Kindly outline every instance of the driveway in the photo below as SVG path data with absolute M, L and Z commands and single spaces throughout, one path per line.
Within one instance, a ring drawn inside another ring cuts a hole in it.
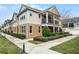
M 70 36 L 58 39 L 54 40 L 44 43 L 36 45 L 29 42 L 27 41 L 30 39 L 24 40 L 22 40 L 9 35 L 2 33 L 1 33 L 4 37 L 5 35 L 7 39 L 12 42 L 16 45 L 22 49 L 23 49 L 23 42 L 25 42 L 25 51 L 30 54 L 62 54 L 55 51 L 50 50 L 49 48 L 57 45 L 72 39 L 73 38 L 78 37 L 76 36 Z

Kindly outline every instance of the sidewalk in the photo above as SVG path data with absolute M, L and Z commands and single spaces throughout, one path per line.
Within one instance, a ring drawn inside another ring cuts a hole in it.
M 23 48 L 22 45 L 23 47 L 23 42 L 25 42 L 25 49 L 26 47 L 25 51 L 28 53 L 33 54 L 61 54 L 55 51 L 50 50 L 49 48 L 57 45 L 64 42 L 76 37 L 77 36 L 70 36 L 58 39 L 44 43 L 36 45 L 29 42 L 28 43 L 28 39 L 24 40 L 19 39 L 6 34 L 2 33 L 1 33 L 4 37 L 5 35 L 8 40 L 9 40 L 22 49 Z
M 62 54 L 55 51 L 53 51 L 48 48 L 50 48 L 59 44 L 67 41 L 72 39 L 73 38 L 77 36 L 69 36 L 67 37 L 66 37 L 58 39 L 44 43 L 40 44 L 39 43 L 36 47 L 32 48 L 31 52 L 29 49 L 29 53 L 40 54 Z M 26 51 L 28 51 L 27 49 Z

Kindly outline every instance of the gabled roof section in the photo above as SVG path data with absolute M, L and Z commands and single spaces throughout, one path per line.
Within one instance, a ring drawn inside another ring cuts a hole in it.
M 26 7 L 24 4 L 22 4 L 20 9 L 19 12 L 19 13 L 27 8 Z
M 25 10 L 31 10 L 37 12 L 41 12 L 41 10 L 36 9 L 25 5 L 23 4 L 22 4 L 20 9 L 19 12 L 20 13 Z
M 15 14 L 17 17 L 17 14 L 18 13 L 14 12 L 12 18 L 13 21 Z
M 49 8 L 44 11 L 50 11 L 50 12 L 59 16 L 60 16 L 60 15 L 56 7 L 54 6 L 53 6 Z

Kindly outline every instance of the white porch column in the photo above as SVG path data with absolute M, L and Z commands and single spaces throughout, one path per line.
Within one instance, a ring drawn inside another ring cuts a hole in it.
M 53 23 L 55 26 L 55 16 L 53 16 Z
M 58 26 L 58 33 L 60 29 Z
M 46 23 L 48 23 L 48 12 L 46 12 Z
M 53 25 L 53 32 L 55 32 L 55 27 Z

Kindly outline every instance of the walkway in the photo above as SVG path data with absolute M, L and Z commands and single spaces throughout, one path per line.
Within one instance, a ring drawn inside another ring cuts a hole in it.
M 27 53 L 34 54 L 61 54 L 55 51 L 50 50 L 49 48 L 55 46 L 59 44 L 67 41 L 71 39 L 77 37 L 75 36 L 70 36 L 58 39 L 44 43 L 36 45 L 31 43 L 26 40 L 22 40 L 11 36 L 3 33 L 1 33 L 4 37 L 5 35 L 8 40 L 9 40 L 22 49 L 23 43 L 24 41 L 25 43 L 26 48 L 25 46 L 26 49 L 25 49 Z

